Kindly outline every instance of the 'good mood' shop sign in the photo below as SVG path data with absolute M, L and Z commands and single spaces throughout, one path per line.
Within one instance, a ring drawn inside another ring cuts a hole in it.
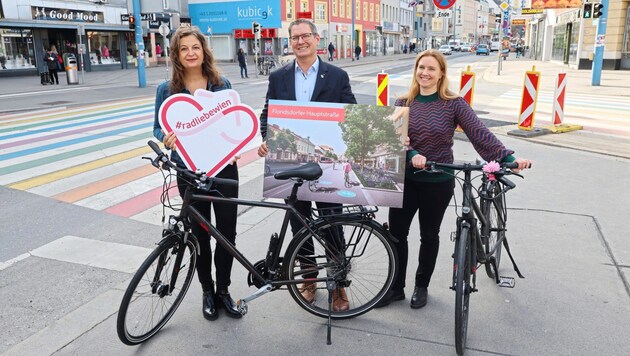
M 102 12 L 96 12 L 79 10 L 63 9 L 44 7 L 35 7 L 31 7 L 32 18 L 36 20 L 61 21 L 84 22 L 104 22 Z

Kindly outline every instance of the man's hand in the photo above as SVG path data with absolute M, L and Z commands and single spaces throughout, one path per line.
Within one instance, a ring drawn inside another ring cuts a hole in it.
M 419 154 L 415 154 L 417 155 L 413 156 L 411 162 L 413 167 L 419 169 L 424 169 L 427 160 L 426 157 L 423 156 Z
M 268 147 L 266 144 L 266 142 L 263 142 L 260 146 L 257 153 L 261 157 L 265 157 L 268 153 L 269 152 Z
M 175 151 L 177 146 L 176 145 L 177 140 L 176 135 L 172 132 L 167 132 L 169 133 L 165 133 L 165 135 L 163 139 L 163 142 L 165 146 L 166 147 L 174 151 Z

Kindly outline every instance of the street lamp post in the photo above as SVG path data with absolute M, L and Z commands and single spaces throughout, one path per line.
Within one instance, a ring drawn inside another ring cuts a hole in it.
M 355 45 L 355 9 L 356 7 L 355 0 L 352 0 L 352 18 L 351 39 L 351 57 L 353 62 L 355 57 L 354 55 L 354 51 L 358 42 Z

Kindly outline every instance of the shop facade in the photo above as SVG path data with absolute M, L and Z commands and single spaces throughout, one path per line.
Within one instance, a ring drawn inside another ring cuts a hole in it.
M 132 31 L 121 24 L 120 15 L 128 12 L 123 2 L 120 7 L 96 5 L 76 2 L 70 5 L 66 2 L 54 1 L 48 2 L 51 6 L 38 6 L 41 2 L 31 2 L 38 5 L 28 5 L 14 0 L 2 2 L 4 16 L 0 20 L 0 58 L 2 65 L 0 76 L 12 76 L 35 75 L 48 69 L 43 56 L 53 47 L 65 61 L 70 56 L 76 57 L 79 68 L 88 71 L 125 69 L 133 65 L 132 58 L 135 45 Z

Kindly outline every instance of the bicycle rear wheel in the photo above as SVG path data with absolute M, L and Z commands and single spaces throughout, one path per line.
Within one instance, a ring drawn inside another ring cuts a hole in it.
M 389 241 L 386 237 L 387 233 L 381 226 L 372 221 L 320 220 L 311 227 L 321 237 L 321 241 L 313 238 L 305 228 L 300 231 L 288 247 L 284 259 L 286 279 L 300 282 L 288 285 L 289 292 L 300 307 L 317 316 L 328 317 L 328 293 L 325 282 L 319 282 L 315 291 L 315 299 L 310 303 L 300 294 L 300 283 L 305 282 L 310 278 L 319 278 L 334 277 L 338 286 L 345 288 L 349 304 L 349 311 L 331 311 L 331 317 L 335 319 L 351 318 L 369 311 L 385 294 L 392 284 L 396 271 L 396 254 Z
M 163 241 L 149 256 L 143 263 L 133 277 L 123 297 L 119 310 L 117 320 L 117 332 L 121 341 L 128 345 L 135 345 L 146 341 L 158 332 L 170 319 L 182 301 L 191 283 L 195 270 L 197 255 L 197 243 L 195 237 L 190 234 L 185 246 L 180 245 L 178 238 L 174 236 Z M 183 253 L 181 262 L 177 267 L 176 258 L 179 252 Z M 176 285 L 172 285 L 172 279 L 175 275 L 173 271 L 177 271 Z
M 485 265 L 486 272 L 489 278 L 495 279 L 498 274 L 499 267 L 501 259 L 502 247 L 503 243 L 497 244 L 497 241 L 503 241 L 505 234 L 505 218 L 504 203 L 505 195 L 496 196 L 501 192 L 500 184 L 494 182 L 490 182 L 492 185 L 489 190 L 493 199 L 481 199 L 481 209 L 489 224 L 483 227 L 482 235 L 488 237 L 484 240 L 485 248 L 485 252 L 488 259 Z
M 472 250 L 470 246 L 471 237 L 469 227 L 462 227 L 457 242 L 454 269 L 454 288 L 456 293 L 455 304 L 455 339 L 456 351 L 459 356 L 464 353 L 466 343 L 469 309 L 469 299 L 472 288 L 471 283 Z

